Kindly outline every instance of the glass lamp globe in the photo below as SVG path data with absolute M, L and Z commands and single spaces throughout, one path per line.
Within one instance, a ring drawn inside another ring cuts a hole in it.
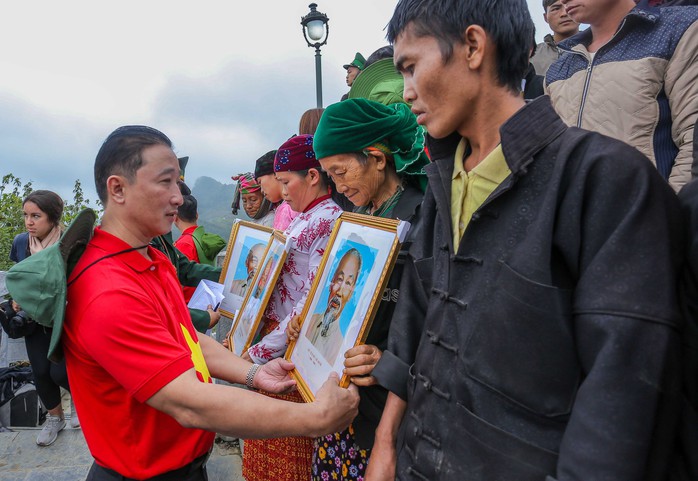
M 314 41 L 320 41 L 324 35 L 325 31 L 324 22 L 321 20 L 315 20 L 308 22 L 307 27 L 308 37 Z

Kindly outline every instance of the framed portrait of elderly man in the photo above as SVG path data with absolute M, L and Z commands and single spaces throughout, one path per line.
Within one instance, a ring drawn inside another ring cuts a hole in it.
M 219 310 L 225 316 L 233 319 L 237 310 L 241 307 L 248 289 L 251 284 L 273 234 L 273 229 L 246 221 L 237 220 L 233 225 L 219 283 L 223 284 L 223 290 L 224 298 L 221 302 Z
M 395 220 L 344 212 L 335 225 L 301 315 L 301 330 L 297 340 L 290 344 L 285 357 L 296 365 L 291 374 L 296 379 L 299 390 L 306 401 L 312 401 L 316 393 L 332 371 L 337 372 L 341 379 L 339 384 L 346 387 L 350 379 L 342 375 L 344 356 L 346 350 L 365 341 L 398 253 L 401 240 L 401 228 L 405 223 Z
M 287 255 L 286 239 L 279 231 L 275 231 L 267 246 L 263 257 L 244 299 L 243 303 L 236 316 L 230 333 L 228 337 L 228 345 L 230 350 L 239 355 L 249 348 L 253 340 L 261 329 L 263 314 L 271 296 L 272 291 L 279 276 Z

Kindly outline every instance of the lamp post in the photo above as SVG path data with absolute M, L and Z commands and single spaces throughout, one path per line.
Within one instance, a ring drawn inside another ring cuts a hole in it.
M 317 108 L 322 108 L 322 88 L 321 65 L 321 56 L 320 47 L 326 44 L 329 32 L 329 28 L 328 24 L 329 18 L 324 14 L 317 11 L 317 4 L 311 3 L 309 6 L 310 12 L 301 18 L 301 23 L 303 30 L 304 37 L 309 47 L 315 47 L 316 83 Z

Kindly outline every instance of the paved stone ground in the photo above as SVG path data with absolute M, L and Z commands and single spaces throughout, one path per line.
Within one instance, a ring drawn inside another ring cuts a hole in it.
M 57 441 L 51 447 L 40 447 L 36 445 L 35 440 L 40 428 L 15 428 L 15 432 L 0 432 L 0 481 L 84 481 L 93 459 L 88 450 L 81 430 L 67 428 L 61 432 Z M 210 481 L 244 481 L 241 472 L 241 458 L 240 449 L 236 441 L 230 442 L 217 438 L 212 455 L 207 465 Z

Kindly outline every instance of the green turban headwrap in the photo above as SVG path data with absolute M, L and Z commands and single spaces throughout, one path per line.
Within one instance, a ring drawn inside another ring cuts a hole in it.
M 382 144 L 388 148 L 393 157 L 397 173 L 401 177 L 412 178 L 424 191 L 426 187 L 426 175 L 423 168 L 430 162 L 424 151 L 425 130 L 417 124 L 416 117 L 405 103 L 386 105 L 362 98 L 354 98 L 335 103 L 326 108 L 321 118 L 313 140 L 313 149 L 319 161 L 328 156 L 346 153 L 357 152 L 376 144 Z

